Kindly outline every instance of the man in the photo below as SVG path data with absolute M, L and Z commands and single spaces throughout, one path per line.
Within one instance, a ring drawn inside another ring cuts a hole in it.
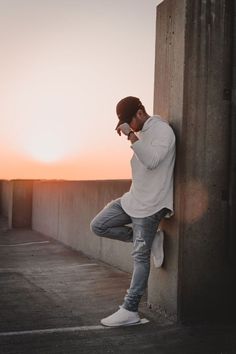
M 131 160 L 132 176 L 132 183 L 129 191 L 122 196 L 108 203 L 95 217 L 91 222 L 90 228 L 96 235 L 126 242 L 133 242 L 132 256 L 134 261 L 133 273 L 131 283 L 120 309 L 113 314 L 101 320 L 102 325 L 114 327 L 134 324 L 140 321 L 138 310 L 139 303 L 147 285 L 150 269 L 150 257 L 152 244 L 162 217 L 173 215 L 173 174 L 175 159 L 175 136 L 169 124 L 159 116 L 149 116 L 141 102 L 137 97 L 129 96 L 118 102 L 116 109 L 119 121 L 115 129 L 119 135 L 125 135 L 130 142 L 134 152 Z M 132 223 L 132 227 L 127 226 Z

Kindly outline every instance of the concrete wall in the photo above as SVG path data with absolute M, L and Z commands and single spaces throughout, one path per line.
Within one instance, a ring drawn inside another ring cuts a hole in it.
M 32 194 L 33 180 L 13 180 L 13 184 L 12 219 L 12 227 L 15 228 L 31 228 L 32 216 Z
M 7 218 L 8 220 L 8 227 L 11 228 L 12 226 L 12 212 L 13 192 L 13 182 L 4 180 L 2 180 L 0 181 L 1 185 L 1 214 Z
M 10 228 L 14 227 L 15 228 L 31 228 L 32 201 L 32 190 L 33 180 L 12 180 L 8 181 L 3 179 L 1 182 L 1 214 L 8 218 L 8 227 Z
M 130 253 L 133 245 L 95 236 L 90 230 L 90 222 L 95 215 L 110 201 L 117 198 L 129 189 L 130 184 L 130 180 L 108 180 L 106 181 L 38 181 L 34 183 L 33 190 L 32 219 L 32 229 L 33 229 L 48 235 L 88 255 L 118 267 L 123 270 L 130 272 L 132 271 L 132 259 Z
M 89 256 L 103 261 L 131 273 L 133 269 L 133 260 L 131 256 L 132 244 L 104 238 L 94 235 L 90 230 L 90 222 L 97 213 L 109 202 L 119 197 L 130 189 L 131 180 L 80 181 L 35 180 L 12 180 L 10 181 L 1 181 L 1 204 L 2 210 L 5 210 L 4 215 L 8 217 L 9 224 L 9 228 L 18 227 L 32 227 L 32 229 L 52 237 L 69 246 L 84 253 Z M 151 273 L 156 272 L 151 257 L 151 270 L 149 282 L 157 280 Z M 168 253 L 166 254 L 167 264 L 172 262 L 171 258 L 177 256 L 168 249 Z M 160 291 L 152 294 L 154 301 Z M 154 289 L 157 284 L 152 284 L 150 288 Z M 163 292 L 163 296 L 167 295 Z
M 2 184 L 3 180 L 0 180 L 0 214 L 2 214 Z
M 234 1 L 234 7 L 233 36 L 233 67 L 232 102 L 232 107 L 231 130 L 231 144 L 230 179 L 230 241 L 230 245 L 229 250 L 231 261 L 232 263 L 236 263 L 236 256 L 235 258 L 236 250 L 236 217 L 235 219 L 236 211 L 236 1 Z
M 154 111 L 169 120 L 175 131 L 177 138 L 177 155 L 175 177 L 175 217 L 165 225 L 166 235 L 166 254 L 171 253 L 175 256 L 168 259 L 167 271 L 161 269 L 155 276 L 160 289 L 155 301 L 169 312 L 176 311 L 179 321 L 204 320 L 218 320 L 224 317 L 228 319 L 235 312 L 235 268 L 231 265 L 229 255 L 229 192 L 230 126 L 231 104 L 230 98 L 232 71 L 232 1 L 228 0 L 213 1 L 207 0 L 166 0 L 157 7 L 156 63 Z M 152 278 L 151 289 L 155 282 Z

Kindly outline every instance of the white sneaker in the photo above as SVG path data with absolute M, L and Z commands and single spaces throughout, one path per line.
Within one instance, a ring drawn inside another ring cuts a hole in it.
M 113 314 L 101 320 L 101 324 L 111 327 L 126 326 L 134 324 L 140 322 L 140 318 L 138 312 L 135 312 L 129 311 L 126 309 L 120 306 L 120 309 Z
M 158 229 L 153 241 L 151 250 L 151 254 L 152 254 L 155 267 L 157 268 L 161 267 L 162 264 L 164 259 L 164 251 L 163 247 L 164 235 L 163 231 L 160 229 Z

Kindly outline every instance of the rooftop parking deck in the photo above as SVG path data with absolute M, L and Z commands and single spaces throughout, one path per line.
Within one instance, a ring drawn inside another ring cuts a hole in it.
M 119 353 L 182 353 L 213 353 L 232 354 L 236 352 L 236 327 L 231 324 L 187 326 L 173 324 L 162 315 L 148 308 L 144 296 L 140 308 L 141 317 L 150 321 L 141 325 L 114 329 L 103 327 L 99 320 L 117 310 L 129 285 L 130 279 L 130 274 L 99 261 L 89 258 L 80 252 L 76 251 L 41 233 L 27 229 L 8 230 L 1 218 L 0 247 L 0 280 L 1 284 L 0 303 L 0 354 L 25 354 Z

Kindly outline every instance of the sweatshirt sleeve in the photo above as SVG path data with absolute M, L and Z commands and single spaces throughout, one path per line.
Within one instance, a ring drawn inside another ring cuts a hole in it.
M 137 157 L 143 165 L 147 168 L 151 170 L 156 168 L 159 164 L 166 156 L 173 142 L 173 137 L 171 128 L 168 126 L 161 129 L 159 128 L 157 132 L 154 131 L 148 142 L 146 142 L 143 140 L 138 140 L 131 145 L 131 147 L 134 151 Z

